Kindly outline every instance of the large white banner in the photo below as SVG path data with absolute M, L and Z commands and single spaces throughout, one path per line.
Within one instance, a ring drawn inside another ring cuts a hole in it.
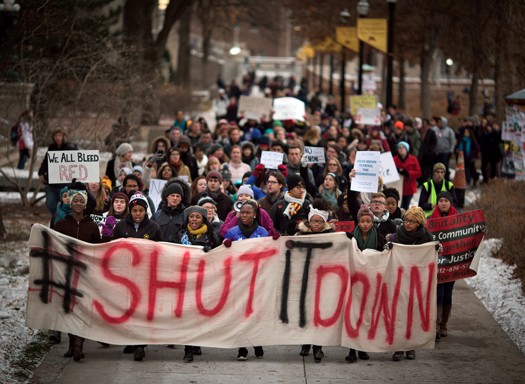
M 198 248 L 139 239 L 122 239 L 105 244 L 93 245 L 72 239 L 36 223 L 30 235 L 31 258 L 27 308 L 27 325 L 32 328 L 54 329 L 113 344 L 174 344 L 229 348 L 253 345 L 281 345 L 298 344 L 339 345 L 372 352 L 433 348 L 435 335 L 437 257 L 434 243 L 415 246 L 394 245 L 391 251 L 359 251 L 354 240 L 349 240 L 344 233 L 262 239 L 252 239 L 234 242 L 231 248 L 220 247 L 207 253 Z
M 274 115 L 273 116 L 273 120 L 295 120 L 304 121 L 305 117 L 305 103 L 297 98 L 291 97 L 282 97 L 274 99 L 273 104 Z
M 99 150 L 80 150 L 78 151 L 48 151 L 48 166 L 49 184 L 66 184 L 70 183 L 75 179 L 81 182 L 100 182 L 99 155 Z

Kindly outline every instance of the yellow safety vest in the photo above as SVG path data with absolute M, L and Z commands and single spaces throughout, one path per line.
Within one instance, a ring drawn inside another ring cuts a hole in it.
M 429 182 L 430 184 L 430 195 L 428 201 L 432 206 L 435 206 L 437 202 L 437 197 L 438 193 L 436 193 L 434 184 L 432 179 L 430 179 L 430 180 L 424 183 L 423 184 L 423 188 L 424 186 L 425 190 L 429 191 Z M 439 193 L 450 190 L 452 188 L 453 184 L 452 182 L 448 181 L 443 181 L 441 190 Z M 431 209 L 427 211 L 424 211 L 426 217 L 428 218 L 432 213 L 434 208 Z

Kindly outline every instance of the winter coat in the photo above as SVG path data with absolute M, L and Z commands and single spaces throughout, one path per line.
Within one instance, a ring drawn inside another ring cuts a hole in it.
M 432 128 L 436 135 L 437 141 L 436 150 L 438 154 L 449 154 L 453 152 L 456 144 L 456 139 L 454 131 L 450 127 L 446 126 L 442 129 L 436 126 Z
M 237 226 L 231 228 L 227 231 L 225 235 L 225 239 L 232 239 L 233 241 L 242 240 L 246 239 L 246 238 L 242 232 L 238 225 L 235 225 Z M 268 232 L 264 227 L 260 226 L 258 226 L 256 230 L 251 234 L 250 238 L 254 238 L 269 237 L 269 233 Z
M 278 201 L 284 199 L 284 193 L 281 192 L 277 197 L 278 198 L 273 199 L 268 195 L 267 195 L 263 197 L 256 201 L 260 204 L 261 208 L 268 212 L 269 212 L 274 204 Z
M 131 215 L 128 215 L 125 219 L 118 222 L 115 226 L 113 230 L 112 238 L 103 240 L 112 240 L 122 238 L 138 238 L 147 239 L 155 241 L 163 241 L 162 232 L 160 226 L 155 222 L 151 220 L 146 216 L 136 229 L 133 221 Z
M 101 243 L 100 232 L 98 226 L 89 216 L 84 216 L 81 220 L 77 222 L 75 218 L 71 215 L 67 215 L 65 218 L 57 222 L 54 228 L 56 231 L 68 236 L 72 237 L 85 242 L 92 243 Z
M 156 211 L 152 218 L 153 221 L 157 223 L 160 227 L 162 234 L 163 241 L 170 242 L 176 242 L 177 235 L 183 225 L 184 221 L 184 210 L 186 207 L 181 203 L 176 207 L 170 207 L 165 205 L 160 209 Z
M 430 233 L 428 229 L 421 225 L 418 226 L 415 232 L 407 232 L 403 225 L 399 225 L 393 233 L 389 235 L 387 239 L 388 241 L 408 245 L 418 245 L 434 241 L 432 234 Z
M 208 195 L 217 203 L 217 214 L 220 219 L 224 221 L 229 213 L 233 208 L 233 202 L 231 198 L 225 194 L 221 192 L 217 193 L 218 192 L 213 192 L 207 191 Z
M 397 154 L 394 158 L 394 162 L 398 170 L 402 169 L 408 171 L 408 176 L 404 173 L 403 186 L 403 196 L 409 196 L 414 195 L 417 191 L 417 180 L 421 175 L 421 170 L 418 159 L 414 155 L 408 154 L 404 160 Z
M 432 178 L 422 184 L 422 186 L 418 206 L 422 208 L 425 212 L 426 217 L 430 216 L 434 207 L 436 206 L 437 202 L 437 195 L 442 192 L 447 191 L 452 195 L 453 200 L 451 205 L 457 206 L 457 199 L 453 183 L 447 180 L 443 180 L 441 184 L 437 185 Z
M 270 216 L 264 209 L 260 209 L 259 212 L 260 221 L 260 225 L 266 229 L 270 235 L 278 232 L 275 230 L 273 222 Z M 238 224 L 237 212 L 234 210 L 229 213 L 220 230 L 220 235 L 224 238 L 227 231 Z
M 183 244 L 187 244 L 188 241 L 191 245 L 198 246 L 202 246 L 206 252 L 220 245 L 220 240 L 218 236 L 215 232 L 212 226 L 206 220 L 206 224 L 208 228 L 207 232 L 198 237 L 196 237 L 192 234 L 183 226 L 179 231 L 176 236 L 176 243 Z
M 335 228 L 333 223 L 325 222 L 325 226 L 321 232 L 313 232 L 311 229 L 307 220 L 299 222 L 298 227 L 297 226 L 298 231 L 295 234 L 296 236 L 301 235 L 322 234 L 331 233 L 335 232 Z
M 272 207 L 269 213 L 272 220 L 275 228 L 280 234 L 285 235 L 294 235 L 297 230 L 297 225 L 303 220 L 307 219 L 311 204 L 309 200 L 305 199 L 302 206 L 295 215 L 289 218 L 284 214 L 285 210 L 288 206 L 289 203 L 284 199 L 283 199 L 276 202 Z

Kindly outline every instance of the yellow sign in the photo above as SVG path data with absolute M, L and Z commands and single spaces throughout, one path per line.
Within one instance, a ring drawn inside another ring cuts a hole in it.
M 332 52 L 336 53 L 341 51 L 341 45 L 339 44 L 334 40 L 330 37 L 326 37 L 325 40 L 315 46 L 314 47 L 315 50 L 321 52 Z
M 359 39 L 365 43 L 372 46 L 377 49 L 387 54 L 387 19 L 378 19 L 358 18 L 357 27 L 357 34 Z
M 353 51 L 357 53 L 359 52 L 359 41 L 357 37 L 357 27 L 336 27 L 336 41 L 340 44 Z
M 354 117 L 357 115 L 357 111 L 361 108 L 370 109 L 377 109 L 377 99 L 376 95 L 355 95 L 350 97 L 350 102 L 351 112 Z
M 307 44 L 303 46 L 303 51 L 307 58 L 312 58 L 315 56 L 315 52 L 313 47 L 309 44 Z

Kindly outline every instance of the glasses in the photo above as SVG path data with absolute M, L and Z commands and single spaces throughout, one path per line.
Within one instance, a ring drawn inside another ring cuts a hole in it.
M 311 218 L 310 223 L 315 224 L 321 225 L 325 223 L 324 220 L 320 220 L 312 219 Z
M 277 184 L 278 182 L 279 181 L 267 180 L 267 182 L 265 183 L 270 184 Z
M 371 202 L 372 204 L 385 205 L 385 202 L 376 200 L 372 200 Z
M 411 224 L 418 224 L 418 222 L 417 221 L 405 218 L 403 221 L 403 222 Z

